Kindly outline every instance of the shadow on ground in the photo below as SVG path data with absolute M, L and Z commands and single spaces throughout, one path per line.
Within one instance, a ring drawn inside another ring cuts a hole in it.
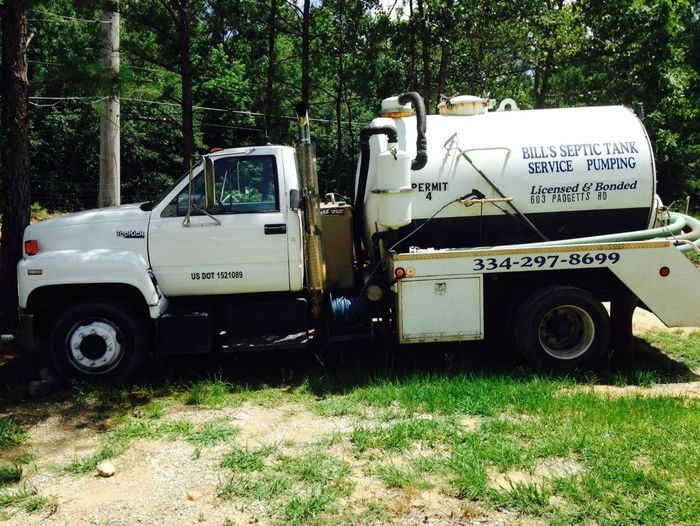
M 195 381 L 216 378 L 252 389 L 266 387 L 293 388 L 305 382 L 319 396 L 347 391 L 381 379 L 400 379 L 419 373 L 448 376 L 462 374 L 506 377 L 524 381 L 537 377 L 564 378 L 586 384 L 614 385 L 638 383 L 640 378 L 651 379 L 655 383 L 676 383 L 691 382 L 700 378 L 685 364 L 665 354 L 642 339 L 635 338 L 635 351 L 632 360 L 613 357 L 590 371 L 561 371 L 543 370 L 530 366 L 509 345 L 491 346 L 484 343 L 467 343 L 396 346 L 366 342 L 339 345 L 323 352 L 299 351 L 240 353 L 236 355 L 210 355 L 166 358 L 150 361 L 139 376 L 121 390 L 103 389 L 104 395 L 92 409 L 98 411 L 93 420 L 100 421 L 100 413 L 110 414 L 117 406 L 137 406 L 156 393 L 172 391 L 173 385 L 185 387 Z M 26 386 L 45 364 L 39 355 L 24 352 L 19 346 L 6 350 L 0 361 L 0 406 L 9 411 L 26 400 Z M 50 396 L 32 401 L 33 407 L 47 401 L 73 401 L 69 405 L 76 411 L 80 410 L 81 393 L 88 390 L 85 386 L 73 384 L 57 391 Z

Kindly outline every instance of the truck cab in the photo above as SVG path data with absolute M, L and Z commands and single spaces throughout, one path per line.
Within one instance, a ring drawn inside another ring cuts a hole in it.
M 299 182 L 293 148 L 271 145 L 221 150 L 209 155 L 154 202 L 81 212 L 31 225 L 25 231 L 25 255 L 17 267 L 23 333 L 47 339 L 49 356 L 53 365 L 64 377 L 122 379 L 134 373 L 148 349 L 155 347 L 162 354 L 209 352 L 216 341 L 231 349 L 252 349 L 282 340 L 286 346 L 304 345 L 308 339 L 307 306 L 303 294 L 304 281 L 302 215 L 298 208 Z M 211 180 L 205 185 L 206 163 Z M 215 190 L 208 200 L 204 189 Z M 279 315 L 270 316 L 273 304 Z
M 266 146 L 255 148 L 223 150 L 210 155 L 214 170 L 214 204 L 209 209 L 205 207 L 204 169 L 193 174 L 191 192 L 189 178 L 185 177 L 152 208 L 148 229 L 148 253 L 150 265 L 162 293 L 168 297 L 274 292 L 297 292 L 301 290 L 303 279 L 301 224 L 299 211 L 289 207 L 289 191 L 299 189 L 293 149 L 279 146 Z

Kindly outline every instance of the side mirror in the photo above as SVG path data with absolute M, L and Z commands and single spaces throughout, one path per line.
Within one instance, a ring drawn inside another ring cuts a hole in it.
M 289 203 L 290 209 L 295 210 L 299 210 L 302 206 L 302 200 L 301 195 L 298 189 L 291 189 L 289 196 Z
M 212 158 L 205 156 L 204 159 L 204 172 L 205 194 L 205 209 L 211 209 L 216 205 L 215 188 L 215 177 L 214 162 Z

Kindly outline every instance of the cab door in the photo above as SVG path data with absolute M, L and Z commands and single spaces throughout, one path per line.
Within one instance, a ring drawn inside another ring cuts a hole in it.
M 154 209 L 150 223 L 148 241 L 151 266 L 162 292 L 167 296 L 200 295 L 290 291 L 287 210 L 283 204 L 285 192 L 280 166 L 280 154 L 254 155 L 245 153 L 214 157 L 216 205 L 204 211 L 204 178 L 201 170 L 193 179 L 191 194 L 192 203 L 190 217 L 188 211 L 190 195 L 189 184 L 185 183 L 176 195 Z

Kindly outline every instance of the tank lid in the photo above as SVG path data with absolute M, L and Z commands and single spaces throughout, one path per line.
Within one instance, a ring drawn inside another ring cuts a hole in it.
M 494 101 L 491 99 L 468 95 L 461 95 L 446 99 L 439 103 L 438 110 L 441 115 L 456 115 L 465 116 L 482 114 L 493 108 Z
M 383 117 L 390 118 L 398 118 L 411 116 L 415 115 L 413 110 L 410 102 L 403 105 L 398 102 L 399 96 L 394 96 L 382 100 L 381 107 L 381 113 Z

